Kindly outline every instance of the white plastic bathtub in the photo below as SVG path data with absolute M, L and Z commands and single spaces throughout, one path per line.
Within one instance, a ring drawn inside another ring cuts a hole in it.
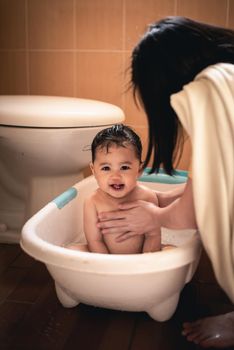
M 64 307 L 74 307 L 81 302 L 86 304 L 113 309 L 131 311 L 145 311 L 155 320 L 164 321 L 170 318 L 176 309 L 180 293 L 185 284 L 191 280 L 199 261 L 201 246 L 198 233 L 194 230 L 176 231 L 163 230 L 162 239 L 164 244 L 174 244 L 176 248 L 153 253 L 126 255 L 115 255 L 101 254 L 71 250 L 63 247 L 67 243 L 75 241 L 85 243 L 82 220 L 83 206 L 83 201 L 87 194 L 95 189 L 96 183 L 92 176 L 77 184 L 48 204 L 32 217 L 23 227 L 21 241 L 21 246 L 26 253 L 45 264 L 54 280 L 58 298 Z M 161 190 L 166 190 L 176 185 L 145 182 L 149 187 Z

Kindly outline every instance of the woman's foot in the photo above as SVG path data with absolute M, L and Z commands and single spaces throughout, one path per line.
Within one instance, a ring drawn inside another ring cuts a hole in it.
M 188 341 L 191 341 L 205 348 L 213 347 L 216 348 L 225 348 L 234 346 L 234 311 L 226 314 L 212 317 L 209 317 L 189 323 L 183 323 L 183 329 L 182 334 L 186 337 Z

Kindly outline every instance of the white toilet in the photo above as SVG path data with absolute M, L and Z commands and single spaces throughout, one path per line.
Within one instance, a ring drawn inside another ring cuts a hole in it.
M 21 229 L 25 221 L 56 196 L 78 181 L 83 178 L 83 170 L 89 163 L 91 159 L 90 145 L 93 138 L 98 131 L 113 124 L 123 122 L 124 118 L 123 112 L 119 107 L 106 103 L 92 100 L 63 97 L 41 96 L 15 96 L 0 96 L 0 242 L 11 243 L 19 242 Z

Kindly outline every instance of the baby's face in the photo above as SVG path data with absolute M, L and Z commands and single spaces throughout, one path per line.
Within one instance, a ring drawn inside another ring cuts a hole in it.
M 96 151 L 96 155 L 94 163 L 90 166 L 101 190 L 116 198 L 121 198 L 125 196 L 133 190 L 136 185 L 137 180 L 141 173 L 141 165 L 139 159 L 137 159 L 135 152 L 132 146 L 124 147 L 120 146 L 120 147 L 114 145 L 108 148 L 108 153 L 106 148 L 98 149 Z

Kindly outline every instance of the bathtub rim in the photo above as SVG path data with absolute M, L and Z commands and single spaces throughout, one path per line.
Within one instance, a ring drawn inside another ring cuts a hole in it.
M 101 274 L 138 275 L 142 273 L 150 273 L 168 270 L 178 268 L 196 261 L 201 250 L 201 241 L 197 230 L 184 230 L 190 232 L 191 237 L 186 243 L 169 250 L 142 254 L 103 254 L 87 252 L 82 252 L 68 249 L 64 247 L 53 244 L 44 240 L 35 233 L 35 229 L 42 217 L 46 217 L 51 211 L 58 210 L 55 204 L 51 202 L 40 210 L 40 216 L 36 214 L 24 225 L 20 242 L 21 248 L 29 255 L 35 259 L 49 265 L 76 271 Z
M 56 245 L 45 240 L 38 236 L 36 232 L 37 225 L 54 211 L 61 210 L 68 204 L 70 205 L 76 197 L 76 193 L 71 192 L 65 200 L 59 201 L 59 206 L 57 199 L 50 202 L 27 221 L 23 227 L 20 243 L 22 249 L 30 256 L 46 264 L 76 271 L 104 274 L 119 274 L 123 275 L 131 274 L 152 273 L 158 271 L 164 271 L 168 269 L 177 268 L 198 260 L 196 254 L 199 256 L 201 251 L 201 243 L 198 231 L 195 229 L 178 231 L 188 231 L 192 236 L 188 241 L 174 249 L 152 253 L 138 254 L 103 254 L 77 251 L 68 249 L 64 247 Z M 92 175 L 73 185 L 73 189 L 78 193 L 83 186 L 91 184 L 94 179 Z M 174 232 L 179 230 L 169 230 Z

